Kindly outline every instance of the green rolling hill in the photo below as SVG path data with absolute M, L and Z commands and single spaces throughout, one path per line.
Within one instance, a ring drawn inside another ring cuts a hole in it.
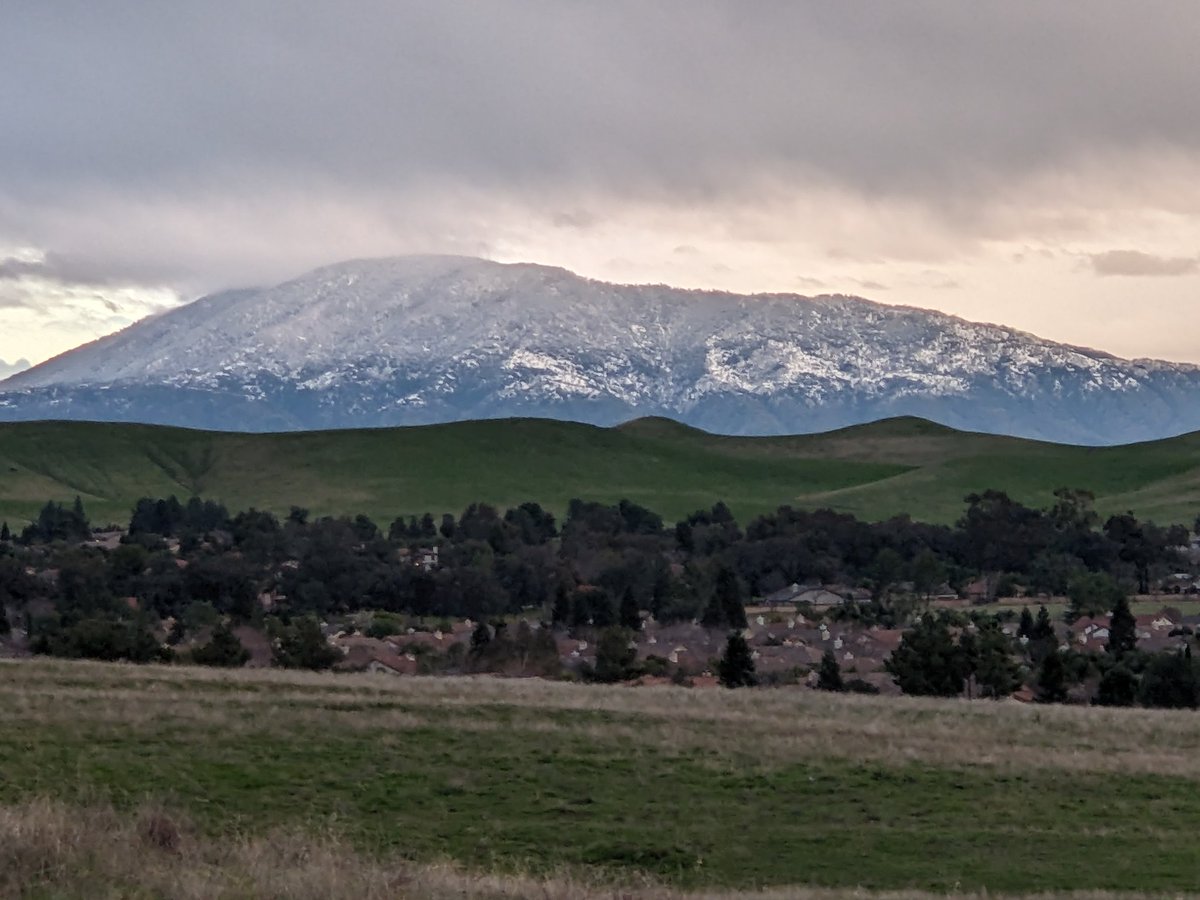
M 609 429 L 548 420 L 516 419 L 388 429 L 251 435 L 137 425 L 49 422 L 0 424 L 0 517 L 19 524 L 48 499 L 68 501 L 81 494 L 94 521 L 124 522 L 138 496 L 195 495 L 221 500 L 233 510 L 254 506 L 284 513 L 293 503 L 319 514 L 365 513 L 384 525 L 398 514 L 457 512 L 476 499 L 503 507 L 533 499 L 561 513 L 570 497 L 610 501 L 628 497 L 673 519 L 723 498 L 741 518 L 784 505 L 832 507 L 875 520 L 904 512 L 928 521 L 951 522 L 960 512 L 965 494 L 994 486 L 1030 504 L 1048 504 L 1055 487 L 1068 486 L 1094 490 L 1102 513 L 1127 510 L 1163 522 L 1191 522 L 1200 511 L 1200 433 L 1157 442 L 1109 448 L 1074 447 L 957 431 L 917 419 L 894 419 L 817 435 L 761 438 L 718 437 L 662 419 L 643 419 Z

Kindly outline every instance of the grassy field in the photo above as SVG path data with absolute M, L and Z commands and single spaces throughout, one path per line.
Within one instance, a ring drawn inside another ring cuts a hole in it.
M 1191 521 L 1200 509 L 1200 433 L 1149 444 L 1112 448 L 1082 448 L 959 432 L 917 419 L 899 419 L 818 435 L 771 438 L 717 437 L 664 420 L 641 420 L 611 429 L 543 420 L 501 420 L 394 429 L 262 435 L 211 433 L 149 426 L 78 423 L 0 423 L 0 519 L 26 521 L 45 500 L 83 497 L 95 521 L 125 521 L 138 496 L 199 495 L 220 500 L 235 510 L 253 506 L 283 513 L 294 503 L 320 514 L 366 513 L 386 525 L 397 514 L 456 512 L 480 499 L 502 507 L 533 499 L 561 513 L 571 497 L 608 501 L 629 497 L 673 520 L 722 498 L 743 518 L 783 505 L 828 506 L 875 520 L 903 512 L 928 521 L 952 522 L 961 512 L 965 494 L 994 486 L 1032 504 L 1047 504 L 1058 486 L 1085 487 L 1097 493 L 1101 512 L 1130 510 L 1163 522 Z
M 96 844 L 116 840 L 155 873 L 146 837 L 176 854 L 159 867 L 168 879 L 172 868 L 225 858 L 229 878 L 291 852 L 298 861 L 344 856 L 350 896 L 387 896 L 366 889 L 389 878 L 459 878 L 460 896 L 631 896 L 586 885 L 662 885 L 667 890 L 745 890 L 774 887 L 1014 894 L 1078 891 L 1177 893 L 1195 890 L 1200 870 L 1193 825 L 1200 819 L 1200 715 L 828 695 L 811 692 L 604 688 L 527 680 L 382 678 L 243 671 L 234 672 L 39 661 L 0 664 L 0 862 L 51 853 L 30 836 L 44 831 L 62 866 L 42 864 L 44 896 L 76 896 L 54 886 L 53 873 L 81 870 L 71 847 L 113 870 L 121 859 Z M 174 846 L 176 830 L 187 835 L 190 857 Z M 77 833 L 90 820 L 104 838 Z M 145 889 L 144 896 L 186 895 Z

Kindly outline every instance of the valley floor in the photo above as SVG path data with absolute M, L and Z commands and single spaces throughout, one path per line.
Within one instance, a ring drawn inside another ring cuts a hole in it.
M 0 663 L 0 893 L 10 896 L 546 896 L 551 897 L 680 896 L 674 892 L 780 890 L 775 896 L 840 896 L 849 891 L 1041 893 L 1058 891 L 1180 893 L 1200 884 L 1200 854 L 1192 831 L 1200 816 L 1200 718 L 1197 714 L 866 697 L 790 691 L 693 691 L 669 687 L 638 689 L 490 678 L 386 679 L 273 671 L 223 671 L 36 660 Z

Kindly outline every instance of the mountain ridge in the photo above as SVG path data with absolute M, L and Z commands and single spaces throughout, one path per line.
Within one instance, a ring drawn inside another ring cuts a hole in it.
M 1109 353 L 1048 341 L 1014 329 L 907 306 L 890 306 L 850 295 L 742 294 L 654 285 L 620 285 L 579 277 L 562 268 L 449 256 L 413 256 L 334 263 L 268 288 L 226 290 L 161 313 L 0 382 L 0 420 L 61 418 L 139 421 L 250 431 L 398 425 L 531 415 L 610 425 L 643 415 L 660 415 L 724 434 L 810 433 L 898 415 L 915 415 L 958 428 L 1072 443 L 1111 444 L 1147 440 L 1200 429 L 1200 366 L 1153 360 L 1124 360 Z

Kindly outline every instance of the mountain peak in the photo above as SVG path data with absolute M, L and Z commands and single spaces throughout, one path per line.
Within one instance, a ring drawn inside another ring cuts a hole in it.
M 53 417 L 136 420 L 239 430 L 366 426 L 529 415 L 613 424 L 642 416 L 666 416 L 709 431 L 748 434 L 812 432 L 893 416 L 914 416 L 961 428 L 1083 443 L 1111 443 L 1159 437 L 1200 428 L 1200 368 L 1148 361 L 1126 361 L 1097 351 L 1057 344 L 1002 326 L 973 323 L 939 313 L 836 295 L 738 294 L 647 285 L 620 285 L 585 279 L 560 268 L 434 255 L 355 260 L 329 265 L 272 287 L 220 292 L 149 319 L 8 379 L 0 396 L 0 419 Z

